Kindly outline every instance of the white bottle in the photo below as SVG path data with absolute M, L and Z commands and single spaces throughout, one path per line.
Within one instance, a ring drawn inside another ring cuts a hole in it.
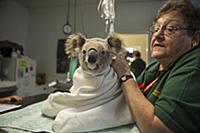
M 13 58 L 17 58 L 17 54 L 14 48 L 12 50 L 11 57 Z

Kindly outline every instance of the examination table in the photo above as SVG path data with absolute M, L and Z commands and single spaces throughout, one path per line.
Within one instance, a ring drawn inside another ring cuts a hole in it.
M 45 94 L 46 95 L 42 95 L 31 97 L 25 98 L 23 102 L 22 103 L 22 108 L 4 113 L 2 114 L 0 114 L 0 133 L 24 133 L 28 132 L 37 133 L 53 133 L 53 132 L 51 128 L 53 121 L 53 119 L 42 116 L 41 111 L 41 107 L 43 103 L 43 100 L 46 99 L 47 95 Z M 135 125 L 131 124 L 129 125 L 127 125 L 113 128 L 96 131 L 92 131 L 90 132 L 97 133 L 139 133 L 139 131 L 137 127 Z

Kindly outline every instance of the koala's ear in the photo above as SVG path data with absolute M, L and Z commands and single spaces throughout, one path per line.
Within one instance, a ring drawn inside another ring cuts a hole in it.
M 71 55 L 73 50 L 76 48 L 82 48 L 82 47 L 85 42 L 85 38 L 82 34 L 78 33 L 74 34 L 69 35 L 67 39 L 66 38 L 65 47 L 65 51 L 68 56 L 69 58 L 70 56 Z
M 85 38 L 81 33 L 77 33 L 73 34 L 69 35 L 69 36 L 66 41 L 66 45 L 65 43 L 66 47 L 77 47 L 81 48 L 85 42 L 86 39 Z
M 76 34 L 80 37 L 77 37 L 80 39 L 76 42 L 78 42 L 78 45 L 81 49 L 82 47 L 85 43 L 86 39 L 85 36 L 80 33 Z
M 114 49 L 117 51 L 114 51 L 118 53 L 122 48 L 122 40 L 118 37 L 114 35 L 109 35 L 107 39 L 108 46 L 112 49 Z

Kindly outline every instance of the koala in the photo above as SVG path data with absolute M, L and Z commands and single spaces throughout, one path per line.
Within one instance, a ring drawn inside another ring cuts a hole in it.
M 82 68 L 84 70 L 91 73 L 98 73 L 102 72 L 105 68 L 111 64 L 112 59 L 111 55 L 112 56 L 109 50 L 109 46 L 106 41 L 106 40 L 98 38 L 94 38 L 86 40 L 82 47 L 80 52 L 79 55 L 79 61 L 80 65 Z
M 110 35 L 105 39 L 99 38 L 86 38 L 82 36 L 74 36 L 71 42 L 76 45 L 76 49 L 79 49 L 78 55 L 80 66 L 76 70 L 74 74 L 73 81 L 73 86 L 69 90 L 69 92 L 59 92 L 52 94 L 50 94 L 43 106 L 42 113 L 47 116 L 55 118 L 54 122 L 52 127 L 55 132 L 85 132 L 92 131 L 114 127 L 128 124 L 133 123 L 133 121 L 126 102 L 124 97 L 122 89 L 120 88 L 119 79 L 117 75 L 111 66 L 112 59 L 112 55 L 111 51 L 121 53 L 126 50 L 124 50 L 122 41 L 114 36 Z
M 79 62 L 83 70 L 95 74 L 93 73 L 98 73 L 104 70 L 106 67 L 110 65 L 112 60 L 112 56 L 110 51 L 116 52 L 117 53 L 126 55 L 125 54 L 125 49 L 123 48 L 123 44 L 121 40 L 115 35 L 109 35 L 106 39 L 98 38 L 94 38 L 86 39 L 83 35 L 79 34 L 73 34 L 72 36 L 71 34 L 67 42 L 70 40 L 71 44 L 70 42 L 71 47 L 70 48 L 72 57 L 75 53 L 76 53 L 79 58 Z M 67 46 L 66 44 L 66 48 L 68 45 L 68 49 L 66 49 L 66 53 L 69 54 L 69 42 Z

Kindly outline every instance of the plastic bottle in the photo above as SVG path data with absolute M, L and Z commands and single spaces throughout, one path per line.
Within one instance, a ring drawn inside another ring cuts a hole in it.
M 15 48 L 12 49 L 11 57 L 13 58 L 17 58 L 17 54 L 15 50 Z

